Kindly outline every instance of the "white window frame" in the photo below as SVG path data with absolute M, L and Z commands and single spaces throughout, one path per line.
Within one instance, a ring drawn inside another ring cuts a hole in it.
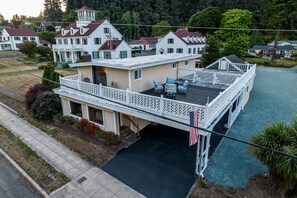
M 86 111 L 88 120 L 89 121 L 97 125 L 102 128 L 105 128 L 105 124 L 104 126 L 105 122 L 105 111 L 102 109 L 89 105 L 85 106 L 88 108 L 86 108 L 87 112 Z M 98 123 L 94 121 L 90 120 L 89 109 L 89 107 L 93 108 L 97 110 L 101 110 L 102 112 L 103 124 Z
M 185 66 L 188 66 L 189 64 L 189 60 L 186 60 L 185 62 Z
M 134 69 L 133 74 L 134 81 L 137 81 L 142 79 L 142 69 L 137 69 L 139 70 L 135 70 Z M 135 72 L 139 72 L 137 74 L 137 78 L 135 78 L 136 74 L 135 76 Z M 139 76 L 139 74 L 140 74 L 140 75 Z

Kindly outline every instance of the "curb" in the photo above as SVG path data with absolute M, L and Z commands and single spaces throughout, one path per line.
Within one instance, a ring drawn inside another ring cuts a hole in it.
M 19 115 L 19 113 L 6 105 L 1 102 L 0 101 L 0 105 L 4 107 L 8 110 L 17 115 Z
M 35 182 L 21 167 L 11 158 L 10 158 L 8 154 L 6 154 L 0 147 L 0 152 L 14 167 L 29 181 L 35 189 L 41 193 L 45 198 L 50 198 L 50 196 Z

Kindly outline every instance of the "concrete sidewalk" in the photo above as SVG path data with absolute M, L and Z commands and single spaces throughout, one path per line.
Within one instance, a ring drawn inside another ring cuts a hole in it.
M 145 197 L 113 177 L 99 168 L 91 166 L 90 164 L 83 160 L 75 153 L 39 129 L 35 127 L 8 110 L 0 104 L 0 124 L 9 130 L 26 144 L 39 155 L 55 168 L 69 177 L 72 181 L 56 191 L 51 193 L 51 197 L 59 198 L 62 197 L 69 197 L 73 198 L 77 197 L 81 197 L 88 198 L 86 197 L 102 198 L 113 197 L 130 198 Z

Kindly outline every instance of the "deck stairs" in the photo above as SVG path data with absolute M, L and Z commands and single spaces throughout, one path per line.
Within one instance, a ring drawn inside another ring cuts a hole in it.
M 120 135 L 124 143 L 125 148 L 127 148 L 134 143 L 140 139 L 140 136 L 139 138 L 135 132 L 134 132 L 129 128 L 125 126 L 123 126 L 121 130 Z

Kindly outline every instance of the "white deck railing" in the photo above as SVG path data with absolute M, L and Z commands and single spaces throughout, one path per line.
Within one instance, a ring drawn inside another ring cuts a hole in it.
M 187 103 L 175 100 L 168 99 L 161 97 L 157 97 L 148 95 L 115 88 L 83 82 L 79 80 L 79 75 L 73 76 L 60 78 L 61 88 L 64 91 L 91 98 L 93 97 L 97 99 L 101 98 L 105 99 L 135 108 L 143 110 L 160 115 L 171 118 L 177 118 L 187 123 L 189 122 L 189 112 L 195 109 L 199 109 L 199 120 L 202 125 L 206 122 L 205 110 L 205 106 L 198 105 L 190 103 Z
M 216 117 L 220 113 L 225 109 L 230 102 L 243 88 L 248 81 L 254 76 L 256 67 L 254 64 L 249 70 L 240 77 L 237 78 L 234 83 L 225 90 L 209 104 L 205 106 L 164 98 L 148 95 L 110 87 L 83 82 L 79 79 L 81 79 L 79 75 L 77 75 L 60 78 L 61 90 L 76 94 L 85 97 L 97 99 L 101 98 L 105 99 L 135 108 L 140 109 L 170 118 L 177 118 L 185 123 L 189 123 L 189 112 L 199 108 L 199 121 L 202 126 L 207 127 Z
M 250 69 L 239 78 L 236 79 L 235 82 L 226 89 L 208 105 L 208 115 L 207 119 L 208 121 L 207 125 L 208 124 L 213 121 L 218 114 L 226 108 L 234 97 L 240 93 L 240 92 L 255 74 L 256 66 L 256 64 L 250 67 Z

